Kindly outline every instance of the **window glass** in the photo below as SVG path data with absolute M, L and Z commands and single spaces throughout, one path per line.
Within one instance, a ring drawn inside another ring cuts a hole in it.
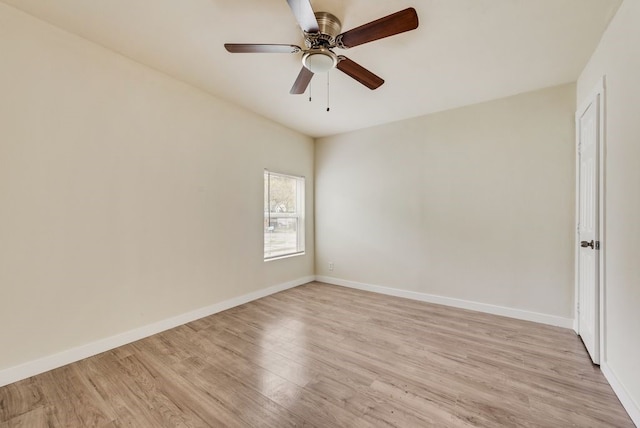
M 264 256 L 265 260 L 304 253 L 304 187 L 305 181 L 303 177 L 299 177 L 265 171 L 264 176 Z

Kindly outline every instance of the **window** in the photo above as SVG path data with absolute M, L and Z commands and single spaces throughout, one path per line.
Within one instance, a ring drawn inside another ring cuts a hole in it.
M 304 195 L 305 181 L 304 177 L 298 177 L 271 172 L 265 170 L 264 175 L 264 261 L 291 255 L 304 254 L 304 207 L 305 199 Z

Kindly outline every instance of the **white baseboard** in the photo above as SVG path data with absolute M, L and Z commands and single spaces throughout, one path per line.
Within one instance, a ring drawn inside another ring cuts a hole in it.
M 190 322 L 252 301 L 282 291 L 313 281 L 314 277 L 310 276 L 272 286 L 180 315 L 93 342 L 19 365 L 0 370 L 0 387 L 98 354 Z
M 606 362 L 602 362 L 600 367 L 605 377 L 635 425 L 640 428 L 640 405 L 634 401 L 623 385 L 618 379 L 614 372 L 608 365 Z
M 415 300 L 482 312 L 545 324 L 567 328 L 573 328 L 573 319 L 517 309 L 459 299 L 387 287 L 356 282 L 332 277 L 322 276 L 316 276 L 316 281 L 367 291 Z

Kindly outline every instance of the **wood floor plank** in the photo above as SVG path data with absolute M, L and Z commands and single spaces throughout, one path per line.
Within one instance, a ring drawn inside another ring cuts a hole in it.
M 104 426 L 111 422 L 114 418 L 95 391 L 88 388 L 83 380 L 85 373 L 78 364 L 71 364 L 34 377 L 39 384 L 47 400 L 50 409 L 61 426 L 91 426 L 98 427 Z
M 61 426 L 54 415 L 54 409 L 43 406 L 41 407 L 37 407 L 33 410 L 20 414 L 20 415 L 0 423 L 0 428 L 44 428 L 52 426 Z
M 0 427 L 260 427 L 431 427 L 634 427 L 597 365 L 593 366 L 578 337 L 571 330 L 318 283 L 310 283 L 242 305 L 41 375 L 0 388 Z
M 47 403 L 43 393 L 38 383 L 33 378 L 29 378 L 6 386 L 0 389 L 0 422 L 4 422 L 26 413 L 42 407 Z
M 120 364 L 121 359 L 111 352 L 100 356 L 83 360 L 85 376 L 90 379 L 99 395 L 103 398 L 104 406 L 110 409 L 116 416 L 116 426 L 140 426 L 151 423 L 160 424 L 162 419 L 152 407 L 145 400 L 145 391 L 141 391 L 139 385 L 127 376 Z

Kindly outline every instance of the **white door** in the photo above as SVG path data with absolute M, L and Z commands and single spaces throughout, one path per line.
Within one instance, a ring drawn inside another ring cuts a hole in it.
M 577 277 L 578 285 L 577 308 L 578 332 L 594 363 L 599 364 L 600 360 L 600 336 L 599 325 L 600 321 L 599 258 L 599 156 L 600 134 L 600 106 L 599 99 L 602 94 L 596 94 L 592 101 L 577 116 L 578 148 L 578 225 L 577 229 L 578 235 Z

